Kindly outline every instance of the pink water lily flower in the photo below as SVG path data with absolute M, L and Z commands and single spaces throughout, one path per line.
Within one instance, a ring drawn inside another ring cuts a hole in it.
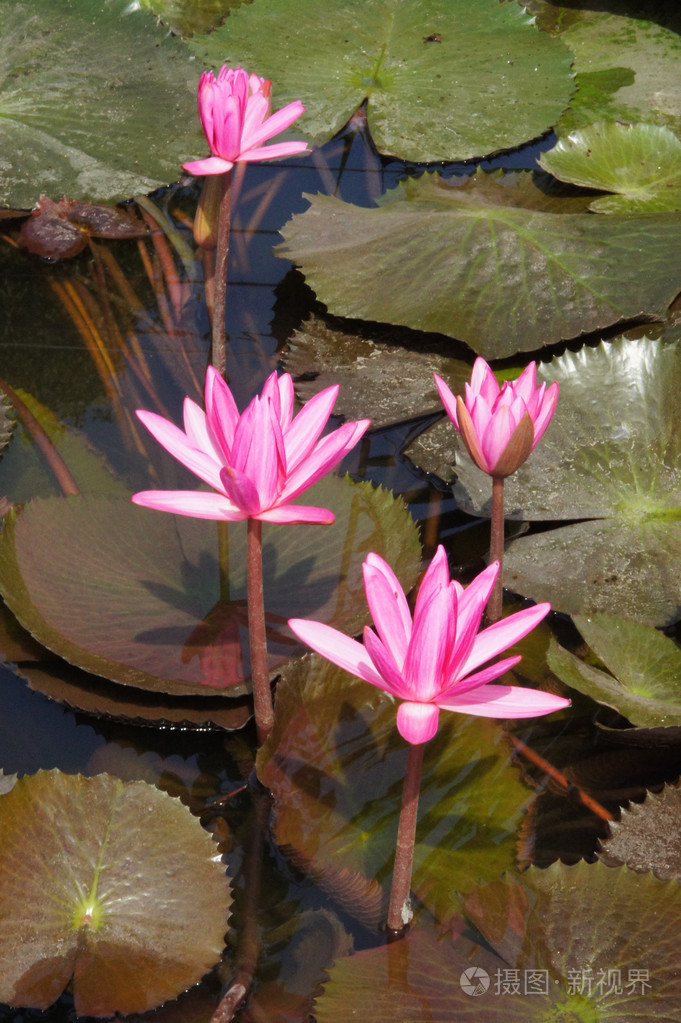
M 512 686 L 487 684 L 521 661 L 519 656 L 508 657 L 484 668 L 480 666 L 528 634 L 551 609 L 546 602 L 516 613 L 480 632 L 482 615 L 497 576 L 498 566 L 495 562 L 477 576 L 465 590 L 457 581 L 450 581 L 445 550 L 441 545 L 423 578 L 412 617 L 402 587 L 389 565 L 379 556 L 370 552 L 364 564 L 364 585 L 376 632 L 368 627 L 364 629 L 364 645 L 323 623 L 292 618 L 288 623 L 297 637 L 329 661 L 402 700 L 397 711 L 397 729 L 410 744 L 426 743 L 436 733 L 440 709 L 496 718 L 519 718 L 543 715 L 569 705 L 569 701 L 549 693 Z
M 182 168 L 194 175 L 212 175 L 226 173 L 237 162 L 258 161 L 286 156 L 306 151 L 308 146 L 303 142 L 284 142 L 263 146 L 264 142 L 287 128 L 303 113 L 305 108 L 300 101 L 294 101 L 270 116 L 271 104 L 271 82 L 254 74 L 250 74 L 241 68 L 229 68 L 223 65 L 216 79 L 211 70 L 202 74 L 198 89 L 198 106 L 200 119 L 213 156 L 204 159 L 185 163 Z
M 445 382 L 434 373 L 439 394 L 449 417 L 461 435 L 469 453 L 478 467 L 492 476 L 503 477 L 510 475 L 525 461 L 544 433 L 555 410 L 558 398 L 558 383 L 536 387 L 536 362 L 530 363 L 516 380 L 499 385 L 491 369 L 484 359 L 476 358 L 470 384 L 465 384 L 465 403 L 460 396 L 455 397 Z
M 201 518 L 236 521 L 250 518 L 279 523 L 332 523 L 335 515 L 327 509 L 290 503 L 324 475 L 352 449 L 371 423 L 367 420 L 347 423 L 321 438 L 340 388 L 332 386 L 316 394 L 294 418 L 294 385 L 290 374 L 270 374 L 260 395 L 255 396 L 241 415 L 227 384 L 214 367 L 208 367 L 205 384 L 205 412 L 190 398 L 184 400 L 184 431 L 154 412 L 137 410 L 137 416 L 164 448 L 212 488 L 213 492 L 147 490 L 133 495 L 132 502 L 146 507 Z

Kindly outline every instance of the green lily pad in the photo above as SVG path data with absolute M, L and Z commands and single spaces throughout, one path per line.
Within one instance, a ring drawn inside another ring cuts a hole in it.
M 253 0 L 140 0 L 140 5 L 152 11 L 164 24 L 169 26 L 175 34 L 183 36 L 212 31 L 223 21 L 230 11 Z
M 35 500 L 7 519 L 0 540 L 0 586 L 4 599 L 21 624 L 45 646 L 75 665 L 119 683 L 176 695 L 239 696 L 250 689 L 246 595 L 246 524 L 229 525 L 221 558 L 229 564 L 229 592 L 220 588 L 218 523 L 135 508 L 128 499 L 88 496 Z M 336 522 L 330 527 L 266 525 L 263 534 L 266 613 L 271 671 L 303 650 L 285 625 L 292 613 L 327 620 L 352 633 L 360 630 L 368 614 L 363 595 L 361 564 L 370 549 L 387 557 L 407 587 L 413 584 L 420 566 L 420 548 L 416 529 L 403 504 L 386 491 L 328 475 L 306 494 L 310 502 L 335 509 Z
M 600 859 L 609 865 L 625 864 L 629 869 L 642 873 L 650 871 L 661 880 L 681 880 L 681 792 L 677 785 L 666 785 L 660 794 L 649 792 L 643 804 L 633 804 L 622 812 L 621 819 L 610 824 L 611 836 L 602 843 Z
M 545 870 L 531 869 L 520 878 L 509 874 L 500 882 L 479 887 L 467 901 L 466 912 L 486 941 L 476 945 L 471 941 L 415 932 L 395 944 L 367 950 L 338 961 L 330 971 L 323 995 L 315 1003 L 314 1015 L 318 1023 L 341 1023 L 356 1016 L 370 1003 L 372 1023 L 390 1023 L 396 1019 L 407 1023 L 465 1021 L 544 1023 L 559 1021 L 579 1023 L 638 1023 L 639 1019 L 675 1020 L 678 1006 L 677 915 L 681 906 L 681 887 L 675 882 L 666 882 L 626 870 L 582 862 L 570 868 L 558 862 Z M 499 941 L 498 922 L 505 924 Z
M 539 162 L 542 167 L 562 180 L 586 187 L 617 194 L 593 200 L 589 207 L 595 212 L 612 213 L 672 211 L 681 209 L 681 140 L 668 128 L 651 124 L 627 124 L 602 122 L 559 138 L 554 148 L 540 157 Z
M 518 4 L 499 4 L 494 0 L 353 0 L 260 0 L 233 13 L 223 26 L 204 39 L 192 39 L 190 47 L 203 62 L 216 67 L 229 53 L 230 59 L 272 79 L 277 106 L 300 98 L 307 110 L 295 127 L 318 143 L 336 135 L 368 96 L 367 116 L 372 137 L 379 151 L 412 161 L 425 162 L 472 158 L 519 145 L 548 131 L 566 107 L 573 92 L 570 52 L 562 42 L 538 31 Z
M 285 668 L 277 690 L 275 727 L 257 757 L 259 778 L 276 797 L 275 837 L 297 863 L 304 865 L 335 895 L 336 887 L 353 890 L 355 905 L 365 903 L 368 917 L 382 905 L 372 884 L 375 879 L 387 887 L 390 883 L 407 750 L 395 727 L 395 702 L 381 691 L 349 675 L 313 654 Z M 438 734 L 425 748 L 412 888 L 443 924 L 451 920 L 461 901 L 478 879 L 494 878 L 514 864 L 516 827 L 530 795 L 511 766 L 503 732 L 497 722 L 442 712 Z
M 606 672 L 589 664 L 552 641 L 548 657 L 549 667 L 562 681 L 600 702 L 615 709 L 635 726 L 650 727 L 681 725 L 681 652 L 675 642 L 648 625 L 602 613 L 589 616 L 576 616 L 574 621 L 587 644 L 609 671 Z
M 221 956 L 230 900 L 229 887 L 214 844 L 183 804 L 142 781 L 126 784 L 105 774 L 87 778 L 51 771 L 20 779 L 0 800 L 3 847 L 0 862 L 0 901 L 3 924 L 0 934 L 0 999 L 10 1005 L 46 1009 L 72 979 L 76 1011 L 79 1015 L 102 1016 L 140 1012 L 152 1008 L 197 983 Z
M 94 200 L 126 198 L 178 179 L 181 163 L 196 153 L 201 135 L 196 112 L 197 70 L 180 41 L 169 35 L 149 12 L 134 10 L 126 0 L 63 0 L 57 6 L 50 0 L 3 0 L 3 33 L 0 48 L 4 77 L 0 95 L 0 142 L 3 158 L 0 174 L 0 202 L 17 207 L 31 207 L 42 192 L 57 200 L 63 194 Z
M 660 214 L 599 218 L 589 214 L 551 214 L 528 208 L 527 175 L 520 175 L 517 193 L 508 178 L 479 174 L 462 185 L 429 174 L 403 183 L 383 196 L 379 208 L 369 209 L 348 204 L 333 196 L 308 196 L 310 208 L 292 218 L 282 230 L 285 241 L 274 250 L 300 266 L 310 286 L 332 314 L 391 323 L 456 336 L 487 359 L 502 358 L 633 318 L 661 318 L 680 289 L 681 218 Z
M 657 3 L 646 7 L 639 4 L 634 7 L 641 17 L 627 17 L 602 11 L 565 9 L 565 28 L 559 36 L 575 53 L 574 66 L 577 73 L 577 94 L 556 127 L 560 135 L 601 120 L 653 123 L 670 127 L 677 135 L 681 132 L 681 84 L 678 73 L 681 51 L 676 4 L 670 4 L 666 16 Z M 676 17 L 675 30 L 666 22 Z

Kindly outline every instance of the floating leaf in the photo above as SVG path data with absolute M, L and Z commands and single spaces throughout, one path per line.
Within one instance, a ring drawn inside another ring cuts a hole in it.
M 181 802 L 143 782 L 124 783 L 107 775 L 85 778 L 51 771 L 20 779 L 9 793 L 0 797 L 0 818 L 4 843 L 0 860 L 0 911 L 4 925 L 0 931 L 0 999 L 11 1005 L 47 1009 L 73 977 L 74 1004 L 78 1015 L 108 1016 L 151 1009 L 199 981 L 221 955 L 230 899 L 229 887 L 211 839 Z
M 344 322 L 333 318 L 313 315 L 293 334 L 284 357 L 285 367 L 295 380 L 296 394 L 305 402 L 324 387 L 336 384 L 341 387 L 337 407 L 347 419 L 370 417 L 374 429 L 432 411 L 443 411 L 432 373 L 446 374 L 450 385 L 462 391 L 471 371 L 468 361 L 452 358 L 452 340 L 435 335 L 427 339 L 425 348 L 423 335 L 399 328 L 375 324 L 353 324 L 354 330 L 348 330 Z M 399 387 L 394 386 L 399 377 Z
M 675 882 L 662 882 L 651 876 L 642 877 L 628 870 L 581 862 L 572 868 L 558 863 L 543 871 L 532 868 L 520 878 L 507 874 L 502 882 L 479 887 L 465 905 L 487 945 L 462 939 L 455 942 L 417 931 L 392 945 L 367 950 L 335 963 L 323 995 L 316 1000 L 314 1015 L 318 1023 L 339 1023 L 362 1014 L 370 1003 L 372 1023 L 420 1023 L 425 1019 L 438 1023 L 466 1021 L 541 1023 L 572 1020 L 582 1023 L 637 1023 L 640 1019 L 675 1020 L 678 1006 L 677 916 L 681 905 L 681 887 Z M 500 941 L 496 928 L 499 921 L 507 922 Z
M 240 696 L 249 689 L 246 589 L 246 524 L 229 525 L 222 556 L 229 564 L 229 595 L 220 586 L 218 523 L 162 514 L 134 507 L 129 500 L 91 496 L 30 502 L 21 513 L 7 520 L 0 541 L 0 585 L 7 604 L 22 624 L 43 644 L 79 667 L 117 682 L 177 695 Z M 336 520 L 332 527 L 267 525 L 263 533 L 265 590 L 271 670 L 302 651 L 285 624 L 293 612 L 331 622 L 351 632 L 360 630 L 366 617 L 360 566 L 370 549 L 388 558 L 407 588 L 413 584 L 421 561 L 416 529 L 403 504 L 386 491 L 329 476 L 308 493 L 311 501 L 334 509 Z
M 661 880 L 681 880 L 681 792 L 677 786 L 666 785 L 660 794 L 648 793 L 644 804 L 634 804 L 622 812 L 621 819 L 610 824 L 612 836 L 603 842 L 600 858 L 609 865 L 625 864 L 629 869 L 642 873 L 650 871 Z
M 218 67 L 229 53 L 230 59 L 273 80 L 277 107 L 301 98 L 307 111 L 296 127 L 319 143 L 336 135 L 368 96 L 367 117 L 376 148 L 409 161 L 428 162 L 470 158 L 519 145 L 548 131 L 566 107 L 573 90 L 570 53 L 562 42 L 538 31 L 520 6 L 486 0 L 349 0 L 260 0 L 233 13 L 223 26 L 204 39 L 192 39 L 191 48 L 205 62 Z
M 419 330 L 439 332 L 460 338 L 487 359 L 501 358 L 633 318 L 662 316 L 681 286 L 681 218 L 660 214 L 599 218 L 589 214 L 549 214 L 514 204 L 515 190 L 506 178 L 481 173 L 459 185 L 430 174 L 404 182 L 385 195 L 376 209 L 350 205 L 333 196 L 313 195 L 308 211 L 294 216 L 282 230 L 285 242 L 274 251 L 300 265 L 308 283 L 331 313 L 348 317 L 402 324 Z M 527 203 L 526 175 L 521 175 L 516 199 Z
M 181 162 L 194 155 L 201 136 L 196 111 L 197 70 L 180 42 L 167 33 L 150 13 L 132 9 L 127 0 L 63 0 L 57 6 L 50 0 L 4 0 L 0 59 L 5 73 L 0 93 L 0 139 L 4 158 L 0 170 L 0 202 L 20 207 L 30 207 L 42 192 L 59 199 L 62 193 L 95 200 L 126 198 L 179 178 Z
M 651 727 L 681 725 L 681 651 L 673 641 L 648 625 L 605 614 L 596 614 L 589 616 L 576 616 L 574 621 L 586 642 L 608 670 L 609 674 L 575 656 L 552 641 L 548 659 L 551 670 L 564 682 L 598 701 L 612 707 L 636 726 Z
M 357 901 L 375 898 L 369 878 L 387 885 L 390 880 L 407 751 L 395 728 L 395 704 L 387 695 L 312 655 L 285 668 L 277 690 L 275 727 L 257 759 L 258 775 L 277 799 L 275 834 L 279 843 L 317 876 L 331 882 L 341 869 L 365 878 L 364 893 L 357 882 Z M 493 879 L 515 862 L 515 828 L 529 795 L 510 766 L 502 729 L 494 721 L 443 712 L 437 736 L 427 744 L 420 796 L 413 889 L 442 922 L 451 920 L 461 895 L 469 892 L 478 878 Z
M 93 676 L 56 656 L 42 646 L 20 625 L 4 604 L 0 602 L 0 657 L 15 674 L 26 680 L 31 689 L 43 693 L 53 700 L 89 714 L 130 720 L 138 724 L 151 722 L 165 727 L 198 728 L 205 730 L 209 723 L 229 732 L 244 727 L 252 716 L 252 700 L 248 697 L 226 701 L 219 694 L 211 697 L 174 697 L 116 684 Z
M 141 7 L 150 9 L 155 14 L 178 35 L 187 36 L 196 33 L 211 31 L 221 23 L 231 10 L 250 0 L 140 0 Z
M 148 234 L 147 226 L 120 208 L 84 203 L 64 198 L 58 203 L 45 196 L 41 196 L 30 216 L 23 224 L 19 236 L 20 243 L 30 251 L 52 261 L 76 255 L 86 247 L 89 237 L 106 238 L 132 238 Z
M 587 188 L 616 193 L 611 196 L 596 199 L 589 204 L 594 212 L 611 213 L 675 211 L 681 209 L 681 140 L 668 128 L 650 124 L 597 123 L 559 138 L 553 149 L 541 155 L 539 162 L 542 167 L 562 180 Z
M 676 5 L 671 3 L 664 12 L 658 4 L 651 4 L 649 10 L 638 5 L 641 18 L 627 17 L 599 11 L 570 10 L 560 37 L 575 53 L 574 66 L 577 73 L 577 94 L 556 128 L 561 135 L 599 120 L 653 123 L 670 127 L 678 135 L 681 131 L 681 84 L 678 73 L 681 45 Z

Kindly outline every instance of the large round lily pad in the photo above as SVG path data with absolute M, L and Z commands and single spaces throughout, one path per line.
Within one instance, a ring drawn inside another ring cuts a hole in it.
M 72 979 L 76 1011 L 79 1015 L 104 1016 L 141 1012 L 175 996 L 198 981 L 221 956 L 230 900 L 229 886 L 212 840 L 181 802 L 143 782 L 124 783 L 107 775 L 86 778 L 53 771 L 22 778 L 0 800 L 0 826 L 3 838 L 0 860 L 0 1000 L 11 1005 L 47 1009 Z
M 167 33 L 150 12 L 135 10 L 128 0 L 61 0 L 57 5 L 51 0 L 3 0 L 0 51 L 3 79 L 0 89 L 0 202 L 17 207 L 30 207 L 43 192 L 58 200 L 65 193 L 80 199 L 122 199 L 178 179 L 182 162 L 195 154 L 201 137 L 196 110 L 197 68 L 179 41 Z
M 191 47 L 204 63 L 218 66 L 229 53 L 230 59 L 272 79 L 277 107 L 300 98 L 307 110 L 295 127 L 320 143 L 337 133 L 368 96 L 368 125 L 378 150 L 408 160 L 426 162 L 471 158 L 519 145 L 548 131 L 566 107 L 573 92 L 571 53 L 563 43 L 537 30 L 529 16 L 517 4 L 501 4 L 493 0 L 327 0 L 259 0 L 232 13 L 223 26 L 205 38 L 192 39 Z
M 0 590 L 17 619 L 45 646 L 85 670 L 120 683 L 177 695 L 240 696 L 250 688 L 245 566 L 246 528 L 243 522 L 219 531 L 217 523 L 139 509 L 126 499 L 90 496 L 36 500 L 6 520 L 0 543 Z M 266 617 L 271 670 L 303 650 L 285 625 L 292 614 L 328 620 L 353 633 L 361 629 L 368 613 L 363 596 L 361 564 L 370 549 L 388 558 L 409 589 L 421 565 L 417 531 L 403 504 L 386 491 L 328 475 L 306 494 L 310 502 L 333 508 L 337 519 L 332 526 L 266 525 L 263 534 Z M 221 568 L 228 568 L 228 586 L 221 582 Z
M 462 184 L 430 174 L 403 183 L 383 196 L 378 207 L 370 209 L 346 203 L 334 196 L 308 196 L 311 205 L 282 228 L 285 241 L 275 251 L 300 266 L 310 286 L 333 315 L 398 324 L 457 337 L 487 359 L 502 358 L 634 318 L 661 318 L 681 288 L 681 218 L 665 215 L 596 217 L 588 213 L 550 213 L 539 207 L 524 174 L 517 179 L 479 173 Z

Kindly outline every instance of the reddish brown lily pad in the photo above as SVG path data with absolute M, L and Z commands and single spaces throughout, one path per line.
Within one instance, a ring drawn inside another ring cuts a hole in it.
M 0 827 L 3 837 L 0 867 L 0 1000 L 11 1005 L 47 1009 L 72 979 L 76 1011 L 80 1015 L 106 1016 L 146 1011 L 197 983 L 221 956 L 230 900 L 229 886 L 212 840 L 181 802 L 143 782 L 124 783 L 107 775 L 86 778 L 49 771 L 20 779 L 10 792 L 0 798 Z
M 63 197 L 60 202 L 55 202 L 43 194 L 29 217 L 22 226 L 18 240 L 30 251 L 52 261 L 76 255 L 86 247 L 89 237 L 117 239 L 139 237 L 148 234 L 148 228 L 126 211 L 115 207 L 82 202 Z

